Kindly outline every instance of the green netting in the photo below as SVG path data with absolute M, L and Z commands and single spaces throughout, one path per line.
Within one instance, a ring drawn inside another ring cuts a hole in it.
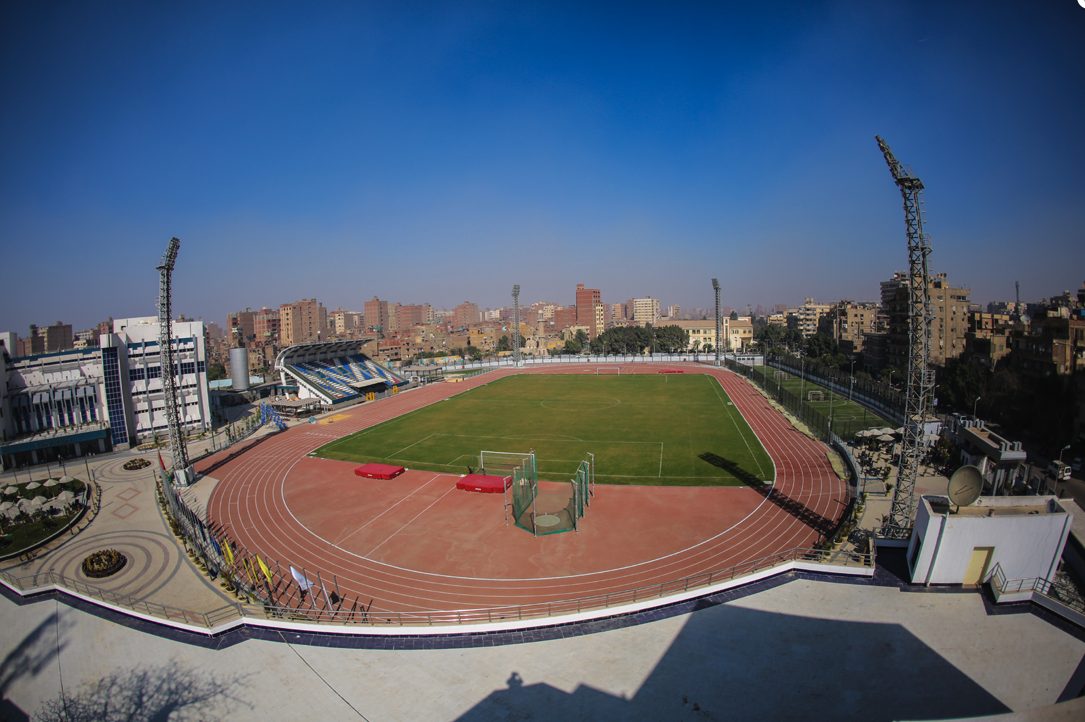
M 511 487 L 513 518 L 516 526 L 534 532 L 534 517 L 532 508 L 538 492 L 538 484 L 537 477 L 534 473 L 534 467 L 533 462 L 513 469 Z

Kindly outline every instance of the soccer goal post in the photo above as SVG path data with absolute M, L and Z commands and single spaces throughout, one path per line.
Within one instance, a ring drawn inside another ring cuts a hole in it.
M 815 391 L 808 391 L 808 402 L 820 401 L 824 401 L 824 391 L 817 390 Z
M 778 370 L 774 372 L 774 379 L 780 381 L 778 380 L 783 380 L 787 378 L 787 373 L 783 371 Z
M 616 366 L 612 367 L 596 367 L 596 375 L 620 375 L 621 371 L 620 367 Z

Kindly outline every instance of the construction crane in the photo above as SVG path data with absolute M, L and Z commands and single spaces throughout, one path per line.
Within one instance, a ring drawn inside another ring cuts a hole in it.
M 929 365 L 932 319 L 929 288 L 928 259 L 931 249 L 929 236 L 923 231 L 922 182 L 897 160 L 884 139 L 875 137 L 903 198 L 909 259 L 908 293 L 909 297 L 909 336 L 904 423 L 898 474 L 888 523 L 882 527 L 882 537 L 890 539 L 908 539 L 914 523 L 916 505 L 914 491 L 923 451 L 923 438 L 926 416 L 933 403 L 934 373 Z
M 180 416 L 177 399 L 177 376 L 178 368 L 174 360 L 172 336 L 171 279 L 179 246 L 179 239 L 174 237 L 170 241 L 160 263 L 156 268 L 160 273 L 160 292 L 158 302 L 160 334 L 159 343 L 160 351 L 161 373 L 169 437 L 174 469 L 174 482 L 186 486 L 193 481 L 193 475 L 187 452 L 186 442 L 180 422 Z

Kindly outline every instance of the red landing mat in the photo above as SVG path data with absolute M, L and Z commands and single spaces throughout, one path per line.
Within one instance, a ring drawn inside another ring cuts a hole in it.
M 485 493 L 503 493 L 511 484 L 511 477 L 504 477 L 491 475 L 471 474 L 465 476 L 458 481 L 456 487 L 462 490 Z
M 405 468 L 401 466 L 396 466 L 373 463 L 369 463 L 358 467 L 354 470 L 355 475 L 376 479 L 391 479 L 405 472 Z

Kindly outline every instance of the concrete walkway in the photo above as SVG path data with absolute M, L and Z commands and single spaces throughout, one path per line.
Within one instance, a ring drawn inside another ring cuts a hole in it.
M 1085 643 L 1029 613 L 989 615 L 977 593 L 918 593 L 845 583 L 797 580 L 739 600 L 651 623 L 565 639 L 497 647 L 421 650 L 363 650 L 291 645 L 289 633 L 276 641 L 249 640 L 218 651 L 188 645 L 123 627 L 50 600 L 20 607 L 0 599 L 0 645 L 7 655 L 0 664 L 0 715 L 20 720 L 58 701 L 62 689 L 89 710 L 86 719 L 104 718 L 99 703 L 109 699 L 115 719 L 164 719 L 239 720 L 356 719 L 371 720 L 596 720 L 641 719 L 696 720 L 835 719 L 849 720 L 940 719 L 1043 709 L 1085 682 Z M 1075 700 L 1071 717 L 1085 715 L 1085 700 Z M 1058 708 L 1043 710 L 1038 719 L 1057 719 Z

